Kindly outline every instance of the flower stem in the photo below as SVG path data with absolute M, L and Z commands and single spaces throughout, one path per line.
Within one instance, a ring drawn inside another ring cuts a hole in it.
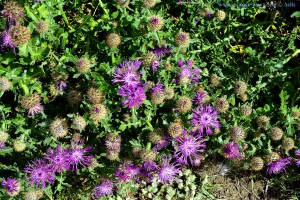
M 157 31 L 154 31 L 154 35 L 158 43 L 158 46 L 161 47 L 161 44 L 160 39 L 158 35 Z
M 146 148 L 147 150 L 151 150 L 151 142 L 147 142 L 147 147 Z
M 29 95 L 29 90 L 27 86 L 28 85 L 26 85 L 21 81 L 19 81 L 19 83 L 22 88 L 25 95 Z

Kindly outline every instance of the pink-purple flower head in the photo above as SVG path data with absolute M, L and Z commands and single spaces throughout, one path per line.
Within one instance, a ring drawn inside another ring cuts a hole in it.
M 155 145 L 152 150 L 155 152 L 157 152 L 164 148 L 166 148 L 170 143 L 171 145 L 171 136 L 167 135 L 165 135 L 164 138 Z
M 162 160 L 161 166 L 158 170 L 158 177 L 160 181 L 164 184 L 172 183 L 175 179 L 178 173 L 180 173 L 180 169 L 175 164 L 171 164 L 171 157 L 164 157 Z
M 119 95 L 125 98 L 124 99 L 122 102 L 123 107 L 124 106 L 127 105 L 130 110 L 133 107 L 138 107 L 143 103 L 146 98 L 145 90 L 143 87 L 131 85 L 124 85 L 120 88 Z
M 239 146 L 236 144 L 232 142 L 234 141 L 229 141 L 228 143 L 223 146 L 222 151 L 223 154 L 225 158 L 230 159 L 238 158 L 242 158 L 242 155 L 241 155 Z
M 295 150 L 294 154 L 296 155 L 294 156 L 300 157 L 300 149 L 296 149 L 298 150 Z
M 164 89 L 164 85 L 159 83 L 155 84 L 150 90 L 150 92 L 151 94 L 156 93 L 165 93 Z
M 65 81 L 58 81 L 56 84 L 57 89 L 59 92 L 63 92 L 67 87 L 67 85 Z
M 37 188 L 40 184 L 42 187 L 43 188 L 45 188 L 47 184 L 51 184 L 53 183 L 55 179 L 54 172 L 50 165 L 44 160 L 40 159 L 36 159 L 36 160 L 32 162 L 33 163 L 27 165 L 24 171 L 26 174 L 27 172 L 27 176 L 26 180 L 30 181 L 29 184 L 31 185 L 35 185 Z
M 282 158 L 276 161 L 272 162 L 271 161 L 268 165 L 268 168 L 266 173 L 270 175 L 275 174 L 281 173 L 282 172 L 286 172 L 287 169 L 291 163 L 291 158 L 289 157 L 285 158 Z
M 63 172 L 64 170 L 68 170 L 70 169 L 70 165 L 68 163 L 69 159 L 68 154 L 69 153 L 67 149 L 61 148 L 60 146 L 56 146 L 58 147 L 54 150 L 55 149 L 49 149 L 45 156 L 45 160 L 47 160 L 48 161 L 50 166 L 54 172 Z
M 13 196 L 17 195 L 20 191 L 20 185 L 16 178 L 6 178 L 8 179 L 3 178 L 1 184 L 5 189 L 6 189 L 7 193 L 11 194 L 11 196 Z
M 205 130 L 206 135 L 212 135 L 213 133 L 213 129 L 219 129 L 221 125 L 219 121 L 219 118 L 217 110 L 213 108 L 213 107 L 209 105 L 204 105 L 206 106 L 200 106 L 196 108 L 193 110 L 191 123 L 202 133 L 204 133 Z
M 39 103 L 36 104 L 36 105 L 30 108 L 29 107 L 28 114 L 29 116 L 33 116 L 42 112 L 43 110 L 44 112 L 44 107 Z
M 152 52 L 156 55 L 159 60 L 161 60 L 163 56 L 167 55 L 171 55 L 172 54 L 171 50 L 173 49 L 173 46 L 168 47 L 164 46 L 160 47 L 158 47 L 153 49 Z
M 190 164 L 193 165 L 195 164 L 195 160 L 197 160 L 201 158 L 200 153 L 204 152 L 206 148 L 205 139 L 203 139 L 201 135 L 193 135 L 189 134 L 186 130 L 184 130 L 183 137 L 177 137 L 176 140 L 174 156 L 179 164 L 186 165 Z
M 14 44 L 12 40 L 11 33 L 9 30 L 5 30 L 5 32 L 4 30 L 0 36 L 0 46 L 1 50 L 4 49 L 13 49 L 13 50 L 16 55 L 16 51 L 15 49 L 16 45 Z
M 95 186 L 93 190 L 92 191 L 92 196 L 96 199 L 97 199 L 104 196 L 113 195 L 114 185 L 113 181 L 109 179 L 105 179 L 100 185 Z
M 157 170 L 159 167 L 156 163 L 156 162 L 150 160 L 146 160 L 148 161 L 143 162 L 140 169 L 140 174 L 143 178 L 145 180 L 148 182 L 151 182 L 153 180 L 154 176 L 155 175 Z
M 190 60 L 187 61 L 185 65 L 183 60 L 179 60 L 178 63 L 178 64 L 181 69 L 181 70 L 178 74 L 178 80 L 177 78 L 176 82 L 179 83 L 179 80 L 184 78 L 190 80 L 191 83 L 194 84 L 198 83 L 200 80 L 200 69 L 198 68 L 194 68 L 193 70 L 192 66 L 194 65 L 194 62 Z
M 121 181 L 119 182 L 127 182 L 134 179 L 136 176 L 140 174 L 140 168 L 132 163 L 126 163 L 128 164 L 123 163 L 123 164 L 119 166 L 115 172 L 115 176 Z
M 199 106 L 201 106 L 203 103 L 203 99 L 206 95 L 204 91 L 200 92 L 197 91 L 192 101 L 193 103 Z
M 5 143 L 0 141 L 0 150 L 3 149 L 7 148 L 6 147 Z
M 140 75 L 137 70 L 141 66 L 142 62 L 139 60 L 136 60 L 132 61 L 125 61 L 119 65 L 121 66 L 119 67 L 117 67 L 115 71 L 114 76 L 113 82 L 116 83 L 121 83 L 125 85 L 135 85 L 133 86 L 140 84 Z
M 91 165 L 93 156 L 87 155 L 88 153 L 92 152 L 92 147 L 90 146 L 83 147 L 84 140 L 80 139 L 82 140 L 76 141 L 71 141 L 71 150 L 70 148 L 67 152 L 67 164 L 71 166 L 69 167 L 72 167 L 72 171 L 78 171 L 78 166 L 80 165 L 84 168 L 85 168 Z

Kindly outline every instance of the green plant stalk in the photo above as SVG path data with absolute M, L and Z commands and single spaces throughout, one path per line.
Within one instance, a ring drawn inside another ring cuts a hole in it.
M 147 150 L 151 150 L 151 142 L 147 142 L 147 147 L 146 148 Z
M 157 31 L 154 31 L 154 35 L 158 43 L 159 47 L 161 47 L 161 44 L 160 39 L 158 35 Z
M 111 54 L 112 64 L 116 63 L 115 62 L 114 51 L 112 51 Z
M 178 60 L 178 56 L 180 51 L 182 47 L 180 46 L 179 46 L 175 56 L 175 60 L 177 61 Z
M 149 120 L 146 120 L 146 122 L 151 131 L 153 131 L 154 130 L 152 125 L 151 124 Z
M 64 21 L 70 29 L 73 29 L 70 24 L 63 9 L 60 7 L 59 9 L 61 13 L 64 20 Z
M 136 112 L 136 108 L 134 105 L 131 110 L 133 124 L 135 127 L 137 120 Z
M 97 7 L 100 5 L 102 9 L 103 7 L 103 10 L 107 16 L 109 13 L 108 11 L 105 7 L 104 9 L 104 5 L 102 1 L 100 0 L 99 1 L 99 3 Z M 97 8 L 96 7 L 94 14 L 95 14 Z
M 23 91 L 25 95 L 29 95 L 29 90 L 27 86 L 28 85 L 26 85 L 21 81 L 19 81 L 20 87 L 22 87 Z

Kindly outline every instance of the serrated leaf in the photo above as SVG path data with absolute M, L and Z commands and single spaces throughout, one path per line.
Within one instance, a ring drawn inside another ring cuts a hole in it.
M 119 130 L 123 131 L 127 128 L 127 124 L 123 123 L 119 126 Z
M 289 97 L 288 93 L 286 92 L 288 91 L 283 90 L 281 91 L 279 96 L 280 96 L 281 103 L 280 110 L 282 114 L 287 114 L 288 110 L 287 109 L 287 101 Z
M 290 17 L 300 18 L 300 11 L 297 11 L 293 13 Z

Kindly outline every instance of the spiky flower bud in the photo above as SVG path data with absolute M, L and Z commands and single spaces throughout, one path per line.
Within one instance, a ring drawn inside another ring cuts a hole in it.
M 13 22 L 17 22 L 23 18 L 25 16 L 24 9 L 18 2 L 12 1 L 8 1 L 10 2 L 5 2 L 3 5 L 3 10 L 1 12 L 2 16 L 4 16 L 8 21 Z
M 149 133 L 148 137 L 149 141 L 153 143 L 153 144 L 157 144 L 163 139 L 164 135 L 163 129 L 159 128 L 157 129 L 156 129 L 153 131 Z
M 138 146 L 134 146 L 132 150 L 132 152 L 135 158 L 136 156 L 136 158 L 140 157 L 140 155 L 142 148 Z
M 178 123 L 170 123 L 169 127 L 168 128 L 168 134 L 173 138 L 175 138 L 182 135 L 183 131 L 182 125 Z
M 157 56 L 151 51 L 150 51 L 145 55 L 144 55 L 142 59 L 142 63 L 143 65 L 149 67 L 147 66 L 151 66 L 152 63 L 157 60 Z
M 71 105 L 75 105 L 81 102 L 82 99 L 82 95 L 80 91 L 78 90 L 70 90 L 67 95 L 67 100 Z
M 257 123 L 259 127 L 265 130 L 269 129 L 268 128 L 269 123 L 270 119 L 270 118 L 264 115 L 263 116 L 259 116 L 257 120 Z
M 248 95 L 244 93 L 245 94 L 241 94 L 240 97 L 240 99 L 244 102 L 248 100 Z
M 285 138 L 282 142 L 282 148 L 288 151 L 289 150 L 293 149 L 294 147 L 295 142 L 294 141 L 292 138 Z
M 26 192 L 24 195 L 24 200 L 38 200 L 42 198 L 44 194 L 45 193 L 41 190 L 38 190 L 34 191 Z
M 74 143 L 79 143 L 81 139 L 81 135 L 78 133 L 74 133 L 72 136 L 72 141 L 76 142 Z
M 86 119 L 81 116 L 76 116 L 73 120 L 73 124 L 75 128 L 76 129 L 80 131 L 84 130 L 87 124 Z
M 107 110 L 105 106 L 102 104 L 97 104 L 93 105 L 90 109 L 90 113 L 91 119 L 95 122 L 93 123 L 98 124 L 98 122 L 106 118 L 107 114 Z
M 192 108 L 192 103 L 191 99 L 185 96 L 183 96 L 179 98 L 176 103 L 176 107 L 181 113 L 185 113 L 189 112 Z
M 292 114 L 294 118 L 298 118 L 300 115 L 300 113 L 298 111 L 294 111 Z
M 91 103 L 96 104 L 102 103 L 103 99 L 103 97 L 104 97 L 102 92 L 96 88 L 93 87 L 91 88 L 87 91 L 87 97 L 88 99 Z
M 123 113 L 122 120 L 124 122 L 129 122 L 131 118 L 130 114 L 126 113 L 124 115 Z
M 216 17 L 218 21 L 224 21 L 226 17 L 226 13 L 222 10 L 218 10 L 215 14 Z
M 275 141 L 281 140 L 282 137 L 284 133 L 283 133 L 282 129 L 281 129 L 278 127 L 273 127 L 275 128 L 271 128 L 270 135 L 271 139 Z
M 5 143 L 8 139 L 9 138 L 9 134 L 3 131 L 0 131 L 0 141 L 1 143 Z
M 250 165 L 251 169 L 255 171 L 259 171 L 263 169 L 264 165 L 264 162 L 262 158 L 260 157 L 253 157 L 251 160 Z
M 130 1 L 131 0 L 115 0 L 117 4 L 118 4 L 122 7 L 125 7 L 129 5 Z
M 271 162 L 272 162 L 276 161 L 280 159 L 280 155 L 278 153 L 274 152 L 271 153 L 265 156 L 267 157 L 265 159 L 267 164 Z
M 6 91 L 11 89 L 12 85 L 12 83 L 5 77 L 1 77 L 0 80 L 0 91 Z
M 188 33 L 184 32 L 180 32 L 176 35 L 175 39 L 175 43 L 179 46 L 184 46 L 188 45 L 190 41 L 190 37 Z
M 86 58 L 81 58 L 77 61 L 76 66 L 76 68 L 78 72 L 83 73 L 84 73 L 88 72 L 91 66 L 91 65 L 90 61 Z
M 105 144 L 106 148 L 111 150 L 120 151 L 121 143 L 121 139 L 120 135 L 114 132 L 111 132 L 107 134 L 105 140 Z
M 14 139 L 13 146 L 14 150 L 17 152 L 23 152 L 26 148 L 27 147 L 26 143 L 19 139 L 15 140 Z
M 231 139 L 235 142 L 238 142 L 244 139 L 246 135 L 244 130 L 243 128 L 239 126 L 237 126 L 233 127 L 230 131 L 230 135 Z
M 234 86 L 234 91 L 235 93 L 240 95 L 244 94 L 247 90 L 247 84 L 243 81 L 237 81 Z
M 39 95 L 36 93 L 32 93 L 34 94 L 31 94 L 27 96 L 23 96 L 21 99 L 21 106 L 25 109 L 29 109 L 34 107 L 38 104 L 39 104 L 41 99 Z
M 11 29 L 11 39 L 13 43 L 17 46 L 23 45 L 28 43 L 31 37 L 29 29 L 27 27 L 20 25 L 16 25 L 18 26 L 13 26 Z
M 247 116 L 251 115 L 252 111 L 252 110 L 251 106 L 246 105 L 242 105 L 240 108 L 240 112 L 242 116 Z
M 170 100 L 174 98 L 175 94 L 174 89 L 171 87 L 166 87 L 165 90 L 166 95 L 165 93 L 165 99 L 168 100 Z
M 117 160 L 119 157 L 119 151 L 118 151 L 107 149 L 106 154 L 107 159 L 109 159 L 111 161 Z
M 121 37 L 116 33 L 111 33 L 107 36 L 106 41 L 106 43 L 108 46 L 113 48 L 118 47 L 121 43 Z
M 49 26 L 47 22 L 43 20 L 40 20 L 35 26 L 36 31 L 41 34 L 47 33 L 49 29 Z
M 170 63 L 166 63 L 165 65 L 165 69 L 168 71 L 169 71 L 173 68 L 172 67 Z
M 156 158 L 157 153 L 151 150 L 143 149 L 142 151 L 141 149 L 140 156 L 143 161 L 150 161 L 148 160 L 154 161 Z
M 162 29 L 163 25 L 163 19 L 159 16 L 155 15 L 155 16 L 150 17 L 148 21 L 148 26 L 150 29 L 150 30 L 154 31 L 158 31 Z
M 210 82 L 212 86 L 212 87 L 216 88 L 220 86 L 220 81 L 218 80 L 218 76 L 216 74 L 212 74 L 210 77 Z
M 112 24 L 114 28 L 115 26 L 115 29 L 118 25 L 118 21 L 113 21 Z
M 89 167 L 91 169 L 96 169 L 94 168 L 98 167 L 99 164 L 96 158 L 93 157 L 91 160 L 91 163 Z
M 143 0 L 143 5 L 147 8 L 151 8 L 155 6 L 156 4 L 156 0 Z
M 220 98 L 216 100 L 215 108 L 216 108 L 218 112 L 223 113 L 227 112 L 229 108 L 229 103 L 226 98 Z
M 58 138 L 65 137 L 67 135 L 68 131 L 68 126 L 65 119 L 57 119 L 53 121 L 50 126 L 50 131 L 53 136 Z

